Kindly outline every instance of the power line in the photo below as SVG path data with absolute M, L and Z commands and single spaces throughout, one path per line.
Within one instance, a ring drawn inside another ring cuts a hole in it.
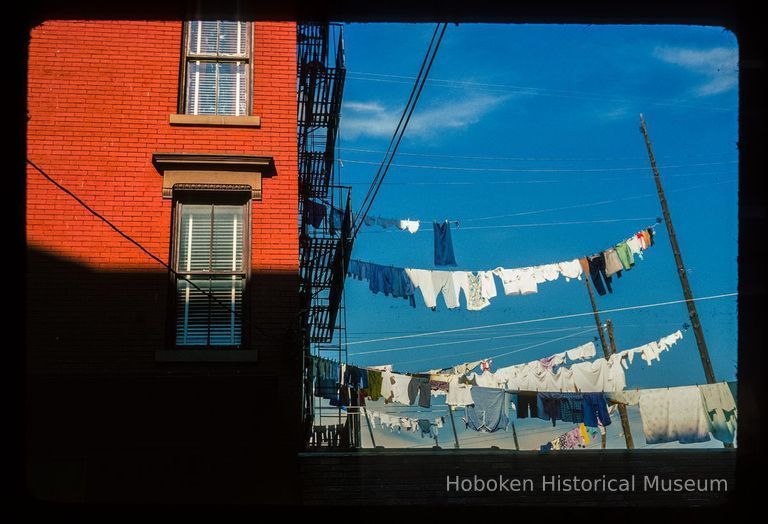
M 168 270 L 178 278 L 188 283 L 198 291 L 212 300 L 216 304 L 223 308 L 228 312 L 235 315 L 239 320 L 243 320 L 239 312 L 230 308 L 227 304 L 221 301 L 212 293 L 203 289 L 180 273 L 174 269 L 164 261 L 146 248 L 140 243 L 115 225 L 108 219 L 89 205 L 74 193 L 50 176 L 42 169 L 29 159 L 26 162 L 57 188 L 68 195 L 91 214 L 103 222 L 122 237 L 134 245 L 153 260 Z M 259 332 L 266 335 L 259 327 L 253 326 Z
M 391 352 L 412 349 L 450 345 L 461 344 L 473 342 L 486 341 L 498 339 L 512 338 L 531 335 L 566 331 L 570 331 L 582 328 L 586 326 L 581 326 L 577 327 L 562 328 L 533 332 L 508 334 L 508 335 L 486 337 L 468 340 L 464 340 L 448 342 L 443 342 L 428 344 L 402 347 L 390 349 L 377 350 L 350 354 L 350 356 L 357 356 L 371 354 Z
M 458 80 L 430 79 L 431 83 L 439 87 L 460 88 L 464 89 L 469 88 L 480 91 L 499 93 L 503 93 L 511 91 L 517 94 L 538 96 L 599 101 L 604 102 L 631 102 L 664 106 L 695 108 L 707 109 L 719 111 L 734 111 L 730 108 L 690 103 L 684 100 L 661 101 L 652 99 L 632 98 L 609 98 L 605 94 L 568 90 L 562 90 L 524 86 L 518 86 L 506 84 L 497 84 L 463 81 Z M 348 71 L 347 78 L 353 80 L 357 80 L 390 83 L 409 83 L 412 77 L 361 72 Z
M 463 219 L 460 221 L 465 222 L 478 221 L 529 215 L 555 211 L 574 209 L 615 203 L 657 196 L 655 193 L 647 193 L 645 194 L 587 203 L 528 211 L 509 214 Z M 685 191 L 705 187 L 736 181 L 737 179 L 719 182 L 709 184 L 704 184 L 668 191 L 668 193 Z
M 520 212 L 516 213 L 464 219 L 459 219 L 459 222 L 469 222 L 530 215 L 565 210 L 591 207 L 652 197 L 658 197 L 654 192 L 640 195 L 580 204 Z M 667 191 L 667 193 L 687 192 L 692 190 L 735 182 L 739 179 L 731 179 L 707 184 L 701 184 Z M 519 227 L 525 227 L 572 224 L 576 222 L 569 222 L 565 223 L 553 223 L 537 224 L 519 225 Z M 367 231 L 362 234 L 387 233 L 393 232 L 389 230 L 382 230 L 380 231 Z M 512 226 L 489 226 L 488 229 L 510 227 Z M 583 223 L 601 223 L 604 221 L 587 221 Z M 421 229 L 417 232 L 433 231 L 429 229 Z M 463 227 L 459 229 L 465 230 L 474 228 Z
M 437 24 L 428 48 L 412 90 L 411 94 L 390 142 L 385 158 L 381 163 L 357 216 L 357 222 L 354 226 L 353 238 L 356 236 L 365 219 L 387 173 L 417 104 L 447 27 L 447 23 L 443 23 L 439 36 L 434 39 L 441 24 Z
M 356 236 L 362 226 L 374 200 L 381 189 L 381 184 L 386 176 L 393 159 L 402 140 L 425 85 L 428 76 L 436 57 L 448 24 L 444 23 L 436 42 L 435 37 L 440 24 L 436 25 L 429 47 L 419 70 L 419 74 L 411 92 L 411 96 L 408 100 L 410 107 L 406 106 L 400 118 L 402 129 L 399 122 L 392 137 L 393 142 L 397 138 L 393 145 L 390 140 L 391 152 L 389 155 L 390 147 L 387 148 L 388 156 L 381 163 L 364 202 L 360 209 L 352 238 Z M 435 42 L 433 51 L 431 42 Z
M 382 185 L 421 186 L 444 186 L 459 185 L 463 186 L 474 185 L 508 185 L 541 184 L 553 183 L 562 184 L 574 182 L 583 184 L 583 180 L 571 178 L 566 179 L 513 180 L 505 180 L 499 181 L 489 180 L 473 181 L 469 182 L 465 181 L 395 182 L 386 182 Z M 704 172 L 700 173 L 693 173 L 675 174 L 667 175 L 667 178 L 682 178 L 701 177 L 709 175 L 723 176 L 724 175 L 733 175 L 733 172 Z M 644 178 L 629 178 L 623 175 L 591 179 L 590 182 L 637 182 L 645 180 Z M 351 181 L 346 185 L 369 185 L 368 181 Z
M 647 158 L 646 156 L 610 157 L 507 157 L 485 156 L 457 155 L 453 155 L 422 153 L 399 152 L 399 156 L 411 156 L 456 159 L 506 161 L 583 161 L 606 160 L 643 160 Z M 733 154 L 733 152 L 715 153 L 691 155 L 683 155 L 684 158 L 696 158 L 713 157 Z M 338 149 L 342 151 L 349 151 L 371 153 L 385 153 L 381 150 L 375 150 L 360 148 L 339 147 Z
M 408 363 L 429 361 L 433 361 L 440 358 L 451 359 L 461 356 L 476 354 L 482 354 L 483 358 L 497 359 L 508 355 L 524 351 L 573 337 L 580 336 L 595 330 L 595 326 L 593 325 L 584 330 L 561 337 L 546 340 L 536 344 L 522 347 L 525 344 L 519 344 L 499 346 L 489 347 L 482 349 L 448 355 L 443 355 L 426 359 L 411 360 L 401 361 L 397 361 L 397 365 Z M 521 348 L 505 353 L 493 355 L 488 355 L 489 351 L 508 348 Z
M 591 311 L 590 312 L 578 313 L 518 321 L 479 326 L 429 332 L 425 332 L 408 335 L 367 340 L 361 341 L 349 342 L 348 345 L 354 345 L 370 343 L 421 337 L 439 334 L 452 333 L 486 329 L 496 327 L 526 324 L 586 316 L 593 316 L 595 312 Z M 679 300 L 632 306 L 602 310 L 597 312 L 601 314 L 656 307 L 659 307 L 687 302 L 688 299 Z M 726 293 L 724 294 L 693 298 L 694 301 L 714 300 L 715 299 L 737 296 L 739 293 Z
M 637 167 L 590 168 L 567 169 L 513 168 L 460 167 L 458 166 L 445 166 L 421 164 L 397 164 L 391 163 L 390 165 L 395 167 L 455 171 L 488 172 L 508 172 L 531 173 L 554 173 L 599 172 L 650 171 L 649 166 Z M 709 166 L 716 165 L 738 164 L 737 160 L 732 161 L 700 163 L 660 166 L 658 167 L 666 169 Z M 379 162 L 341 159 L 342 162 L 347 163 L 370 165 L 376 165 L 380 164 Z

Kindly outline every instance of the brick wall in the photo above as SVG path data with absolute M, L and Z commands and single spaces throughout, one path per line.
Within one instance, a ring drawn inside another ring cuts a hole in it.
M 27 272 L 26 277 L 26 340 L 27 374 L 25 402 L 27 487 L 32 496 L 48 500 L 71 497 L 76 500 L 286 501 L 285 487 L 295 480 L 293 452 L 300 437 L 300 363 L 296 338 L 289 330 L 298 309 L 298 188 L 296 122 L 296 23 L 256 22 L 253 35 L 253 114 L 261 117 L 260 128 L 170 126 L 169 115 L 177 112 L 182 23 L 133 21 L 47 21 L 32 29 L 28 51 L 28 158 L 167 264 L 170 255 L 172 200 L 162 198 L 162 177 L 152 164 L 153 152 L 248 154 L 274 157 L 276 175 L 262 180 L 263 200 L 252 202 L 252 343 L 259 352 L 257 363 L 157 363 L 154 351 L 165 349 L 169 280 L 168 271 L 28 166 L 26 185 Z M 268 476 L 258 473 L 267 467 L 274 473 Z
M 273 156 L 277 175 L 263 180 L 263 200 L 253 202 L 252 230 L 253 314 L 260 328 L 276 340 L 284 333 L 288 322 L 295 317 L 298 272 L 296 106 L 296 23 L 258 22 L 253 24 L 253 114 L 261 117 L 261 128 L 170 126 L 169 115 L 177 112 L 182 23 L 165 21 L 46 21 L 32 30 L 29 49 L 28 100 L 28 158 L 161 259 L 169 261 L 172 201 L 161 199 L 162 178 L 151 162 L 153 152 L 221 153 Z M 29 167 L 27 181 L 28 305 L 28 361 L 34 370 L 88 367 L 115 367 L 122 369 L 155 365 L 153 352 L 164 345 L 168 272 Z M 268 362 L 271 357 L 267 346 L 275 345 L 256 336 L 254 342 Z

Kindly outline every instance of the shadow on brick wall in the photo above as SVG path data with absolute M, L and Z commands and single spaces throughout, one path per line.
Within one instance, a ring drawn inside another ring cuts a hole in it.
M 25 415 L 27 490 L 33 498 L 50 501 L 225 502 L 286 503 L 295 499 L 298 473 L 295 459 L 300 431 L 300 372 L 297 337 L 291 327 L 296 315 L 297 276 L 290 274 L 254 274 L 254 302 L 268 304 L 259 316 L 258 361 L 245 363 L 179 363 L 155 362 L 154 354 L 164 344 L 168 276 L 164 271 L 100 272 L 37 250 L 29 250 L 27 260 L 27 361 Z

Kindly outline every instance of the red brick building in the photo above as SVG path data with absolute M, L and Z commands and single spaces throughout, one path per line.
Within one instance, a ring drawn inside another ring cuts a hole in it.
M 50 21 L 34 26 L 29 39 L 27 167 L 26 192 L 27 278 L 27 483 L 34 496 L 63 500 L 209 500 L 287 501 L 294 455 L 300 443 L 302 320 L 299 287 L 299 186 L 297 140 L 297 24 L 292 22 L 153 21 Z

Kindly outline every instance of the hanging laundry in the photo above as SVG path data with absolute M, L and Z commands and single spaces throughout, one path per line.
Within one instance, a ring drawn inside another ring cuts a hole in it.
M 583 423 L 579 425 L 579 427 L 581 434 L 582 441 L 585 446 L 589 444 L 590 442 L 589 432 L 588 432 L 586 427 Z
M 561 421 L 567 422 L 580 423 L 585 421 L 585 409 L 584 394 L 578 393 L 561 393 L 560 412 Z
M 589 444 L 589 437 L 584 424 L 579 424 L 579 425 L 549 442 L 540 446 L 540 451 L 563 450 L 582 448 Z
M 728 384 L 724 382 L 709 384 L 699 386 L 703 405 L 709 424 L 709 430 L 714 438 L 725 443 L 732 444 L 737 427 L 737 406 Z
M 631 250 L 627 244 L 627 242 L 621 242 L 615 246 L 615 250 L 624 270 L 629 270 L 634 264 L 634 257 Z
M 460 280 L 461 284 L 461 288 L 464 292 L 467 305 L 467 310 L 472 311 L 478 311 L 490 305 L 490 300 L 483 295 L 483 289 L 480 277 L 468 272 L 464 273 L 455 272 L 454 275 L 464 275 L 463 279 Z
M 602 296 L 606 294 L 606 288 L 609 293 L 613 293 L 611 285 L 612 280 L 610 276 L 606 274 L 606 261 L 603 253 L 600 253 L 586 258 L 589 265 L 589 274 L 592 280 L 594 287 L 598 294 Z
M 434 239 L 434 262 L 435 266 L 455 266 L 457 265 L 454 253 L 451 235 L 450 224 L 447 220 L 442 224 L 435 222 L 433 223 Z
M 466 417 L 464 420 L 467 427 L 473 430 L 492 433 L 501 430 L 506 430 L 509 422 L 509 418 L 506 414 L 505 397 L 505 391 L 497 389 L 478 387 L 473 387 L 471 391 L 472 404 L 466 407 Z
M 305 200 L 305 219 L 308 224 L 315 228 L 319 228 L 321 224 L 326 217 L 326 208 L 323 204 L 310 200 Z
M 428 419 L 418 419 L 418 426 L 421 432 L 422 439 L 425 435 L 430 438 L 434 438 L 433 432 L 432 430 L 433 426 L 432 422 Z
M 494 388 L 498 388 L 498 383 L 493 372 L 486 371 L 480 374 L 474 373 L 459 378 L 461 383 L 462 378 L 468 383 L 476 386 Z
M 378 400 L 381 396 L 382 382 L 382 372 L 371 369 L 367 369 L 368 379 L 368 383 L 369 385 L 367 389 L 368 397 L 370 400 L 374 401 Z
M 564 363 L 566 355 L 564 351 L 563 353 L 556 354 L 549 357 L 543 358 L 538 361 L 543 369 L 551 370 L 555 367 L 560 365 Z
M 344 218 L 344 211 L 335 207 L 331 207 L 331 231 L 341 230 Z
M 490 299 L 497 296 L 496 284 L 493 275 L 492 271 L 478 271 L 477 274 L 481 284 L 481 293 L 484 298 Z
M 399 228 L 400 221 L 398 220 L 379 217 L 375 217 L 375 224 L 383 228 Z
M 449 368 L 453 374 L 464 374 L 470 372 L 481 364 L 482 360 L 478 360 L 473 362 L 465 363 L 452 367 L 454 368 Z
M 623 270 L 623 266 L 615 248 L 610 248 L 602 252 L 605 260 L 605 275 L 611 278 L 615 273 L 617 277 L 621 277 L 621 271 Z
M 611 420 L 607 409 L 607 405 L 604 394 L 600 393 L 583 393 L 583 421 L 585 426 L 596 427 L 599 425 L 606 426 L 611 424 Z
M 438 293 L 442 293 L 447 308 L 451 309 L 459 307 L 460 288 L 456 287 L 452 272 L 446 271 L 436 271 L 406 268 L 405 271 L 411 282 L 413 287 L 421 291 L 424 302 L 426 306 L 432 309 L 436 309 Z
M 640 413 L 647 444 L 653 444 L 678 441 L 682 444 L 709 441 L 709 418 L 705 412 L 699 387 L 694 386 L 650 389 L 641 390 L 639 399 Z
M 656 233 L 654 227 L 650 227 L 646 229 L 646 230 L 649 241 L 649 247 L 654 245 L 655 242 L 654 237 Z
M 607 402 L 615 404 L 635 405 L 639 403 L 640 394 L 639 390 L 627 390 L 625 391 L 608 392 L 604 394 Z
M 629 249 L 632 256 L 638 256 L 642 261 L 643 257 L 642 249 L 642 244 L 640 240 L 636 235 L 626 240 L 626 244 Z
M 473 386 L 459 383 L 459 376 L 455 375 L 449 383 L 445 403 L 451 406 L 466 406 L 473 403 L 473 400 L 471 394 L 471 390 Z
M 539 292 L 536 278 L 536 270 L 532 267 L 509 269 L 499 267 L 491 271 L 502 280 L 505 295 L 525 295 Z
M 596 348 L 594 342 L 589 342 L 572 349 L 565 352 L 568 359 L 573 360 L 585 360 L 594 357 L 596 354 Z
M 539 417 L 537 394 L 529 392 L 520 392 L 514 395 L 513 400 L 515 404 L 517 413 L 517 418 L 526 418 L 530 417 L 535 418 Z
M 560 273 L 559 264 L 554 263 L 552 264 L 548 264 L 530 267 L 530 273 L 532 278 L 536 284 L 539 284 L 559 279 Z
M 634 353 L 640 353 L 642 358 L 649 366 L 652 365 L 653 360 L 660 361 L 660 354 L 664 351 L 668 351 L 670 347 L 683 337 L 682 332 L 678 330 L 674 333 L 663 338 L 658 341 L 651 342 L 627 351 L 630 351 Z
M 394 373 L 390 375 L 392 396 L 390 402 L 394 402 L 409 405 L 411 404 L 411 398 L 409 394 L 409 389 L 412 379 L 413 378 L 409 376 Z
M 393 374 L 388 371 L 382 371 L 382 378 L 381 395 L 383 398 L 385 403 L 389 403 L 392 402 L 393 392 L 392 388 L 393 378 L 392 380 Z
M 352 259 L 349 264 L 347 271 L 347 275 L 358 280 L 367 280 L 369 283 L 369 290 L 375 294 L 380 293 L 397 298 L 402 298 L 407 299 L 412 307 L 415 307 L 415 289 L 411 280 L 404 268 L 390 266 L 386 266 Z
M 560 273 L 562 273 L 566 280 L 568 281 L 573 278 L 581 280 L 581 276 L 584 270 L 583 269 L 579 259 L 575 259 L 570 261 L 557 263 L 557 266 Z
M 556 420 L 560 420 L 560 403 L 561 393 L 539 393 L 536 395 L 537 401 L 537 406 L 538 418 L 543 420 L 552 422 L 552 426 L 556 426 Z
M 400 230 L 407 230 L 410 234 L 416 233 L 419 229 L 421 223 L 417 220 L 413 221 L 411 220 L 399 220 L 398 226 Z
M 418 405 L 421 407 L 429 408 L 431 404 L 431 399 L 429 379 L 425 377 L 412 377 L 408 387 L 408 402 L 411 406 L 416 403 L 418 398 Z

